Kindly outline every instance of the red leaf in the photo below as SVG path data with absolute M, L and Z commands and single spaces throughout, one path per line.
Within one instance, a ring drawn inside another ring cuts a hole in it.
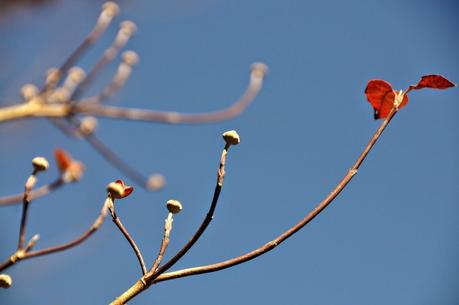
M 431 88 L 436 89 L 445 89 L 456 86 L 456 85 L 444 77 L 440 75 L 426 75 L 421 77 L 421 79 L 416 86 L 413 87 L 413 89 Z
M 63 172 L 67 170 L 71 164 L 72 163 L 72 159 L 70 155 L 67 152 L 60 148 L 56 148 L 54 151 L 54 155 L 56 163 L 60 171 Z
M 396 93 L 393 89 L 390 83 L 383 80 L 370 80 L 366 86 L 365 93 L 370 104 L 373 106 L 375 113 L 374 115 L 375 119 L 385 118 L 390 112 L 394 105 L 395 97 Z M 402 102 L 399 106 L 400 109 L 408 103 L 408 97 L 409 96 L 405 95 Z

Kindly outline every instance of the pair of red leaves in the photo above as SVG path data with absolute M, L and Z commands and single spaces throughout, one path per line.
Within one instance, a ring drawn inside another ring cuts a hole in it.
M 366 86 L 365 93 L 369 102 L 373 107 L 375 111 L 374 116 L 375 119 L 386 118 L 394 106 L 395 99 L 398 93 L 392 88 L 391 84 L 383 80 L 370 80 Z M 425 88 L 442 89 L 447 89 L 456 85 L 441 75 L 424 75 L 416 85 L 412 85 L 404 92 L 402 92 L 403 98 L 398 107 L 399 109 L 405 106 L 408 102 L 408 98 L 407 93 L 412 90 L 417 90 Z

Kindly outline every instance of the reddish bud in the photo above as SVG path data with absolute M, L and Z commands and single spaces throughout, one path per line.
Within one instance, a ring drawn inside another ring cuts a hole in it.
M 121 199 L 126 197 L 130 195 L 133 191 L 133 187 L 125 185 L 124 181 L 120 180 L 116 180 L 115 182 L 112 182 L 107 185 L 107 190 L 110 195 L 113 199 Z

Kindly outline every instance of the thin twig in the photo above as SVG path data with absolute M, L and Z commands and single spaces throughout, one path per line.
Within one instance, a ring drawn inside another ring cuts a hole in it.
M 131 179 L 138 185 L 148 190 L 148 178 L 144 176 L 132 167 L 120 157 L 116 154 L 107 146 L 99 139 L 96 136 L 93 131 L 93 133 L 84 136 L 83 139 L 92 147 L 119 170 Z
M 157 269 L 161 262 L 170 240 L 170 233 L 172 229 L 172 225 L 173 221 L 172 217 L 173 215 L 170 211 L 168 215 L 168 216 L 165 220 L 164 232 L 159 252 L 149 272 L 153 272 L 154 273 Z
M 20 224 L 19 235 L 17 250 L 22 250 L 24 246 L 25 242 L 26 224 L 27 226 L 28 210 L 30 201 L 29 194 L 31 190 L 36 183 L 37 180 L 36 175 L 37 171 L 38 170 L 34 169 L 33 173 L 29 176 L 25 184 L 22 203 L 23 203 L 23 205 Z
M 135 24 L 129 21 L 124 21 L 121 25 L 119 30 L 114 40 L 110 46 L 104 52 L 95 65 L 90 71 L 87 76 L 73 93 L 70 99 L 75 103 L 78 98 L 83 94 L 85 90 L 91 83 L 99 72 L 105 68 L 107 64 L 111 62 L 115 58 L 118 53 L 128 42 L 130 37 L 134 34 L 135 30 Z
M 273 249 L 278 245 L 300 230 L 324 210 L 340 193 L 348 184 L 357 173 L 360 166 L 393 117 L 397 113 L 398 109 L 394 106 L 388 115 L 374 134 L 351 168 L 331 192 L 312 211 L 296 224 L 273 240 L 254 250 L 243 255 L 218 263 L 159 274 L 159 269 L 157 273 L 159 275 L 157 278 L 151 277 L 146 281 L 145 277 L 141 278 L 122 294 L 113 301 L 110 305 L 122 305 L 155 283 L 168 280 L 189 276 L 200 274 L 213 272 L 235 266 L 253 259 L 264 254 Z
M 66 250 L 70 248 L 74 247 L 78 245 L 84 241 L 97 231 L 103 223 L 105 218 L 107 214 L 108 203 L 106 201 L 98 216 L 94 222 L 88 230 L 87 230 L 77 238 L 73 240 L 66 243 L 35 251 L 18 251 L 14 254 L 7 260 L 0 265 L 0 271 L 2 271 L 13 265 L 18 261 L 40 256 L 46 255 Z
M 54 79 L 46 82 L 44 86 L 40 92 L 40 94 L 44 93 L 54 88 L 59 82 L 61 78 L 78 60 L 89 48 L 93 44 L 96 42 L 105 31 L 111 22 L 114 17 L 118 14 L 119 8 L 114 2 L 109 4 L 104 4 L 104 5 L 97 21 L 91 32 L 87 35 L 83 41 L 73 52 L 56 72 Z
M 115 224 L 122 233 L 132 248 L 137 258 L 141 268 L 142 272 L 144 276 L 147 272 L 145 264 L 140 250 L 133 239 L 130 235 L 129 233 L 122 223 L 112 207 L 112 208 L 108 208 L 112 216 L 112 219 Z
M 60 177 L 54 181 L 50 184 L 44 185 L 34 190 L 30 191 L 29 196 L 29 200 L 32 201 L 48 194 L 65 184 L 63 179 Z M 0 197 L 0 206 L 5 206 L 14 205 L 22 202 L 23 196 L 23 192 L 22 194 L 18 194 L 2 197 Z

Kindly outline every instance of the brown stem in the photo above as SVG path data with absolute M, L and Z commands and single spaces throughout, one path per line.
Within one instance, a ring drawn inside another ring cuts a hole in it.
M 126 228 L 123 225 L 121 221 L 115 212 L 113 207 L 109 208 L 110 211 L 112 216 L 112 220 L 122 233 L 132 248 L 137 258 L 141 268 L 142 272 L 144 276 L 147 272 L 145 264 L 140 250 L 133 239 L 130 235 Z
M 61 176 L 59 178 L 52 182 L 52 183 L 42 186 L 41 187 L 31 191 L 29 194 L 29 198 L 31 202 L 32 201 L 45 195 L 46 195 L 62 186 L 64 182 Z M 18 194 L 2 197 L 0 199 L 0 206 L 5 206 L 17 204 L 22 202 L 23 196 L 23 192 L 22 194 Z
M 0 271 L 2 271 L 13 265 L 17 262 L 21 260 L 28 259 L 34 257 L 46 255 L 51 254 L 57 252 L 63 251 L 76 246 L 83 242 L 98 230 L 103 223 L 107 213 L 108 204 L 106 202 L 101 210 L 99 215 L 94 222 L 90 228 L 77 238 L 69 242 L 62 244 L 39 250 L 33 251 L 16 251 L 9 259 L 4 262 L 0 264 Z
M 360 166 L 397 111 L 396 107 L 394 107 L 376 131 L 368 143 L 351 168 L 331 192 L 312 211 L 296 224 L 273 240 L 254 250 L 243 255 L 221 262 L 213 264 L 185 269 L 161 274 L 156 278 L 147 282 L 145 277 L 140 279 L 121 295 L 112 302 L 111 305 L 122 305 L 146 289 L 153 284 L 158 282 L 194 275 L 213 272 L 224 269 L 246 262 L 266 253 L 271 250 L 297 232 L 306 225 L 324 210 L 340 193 L 357 173 Z M 157 273 L 159 275 L 159 268 Z

